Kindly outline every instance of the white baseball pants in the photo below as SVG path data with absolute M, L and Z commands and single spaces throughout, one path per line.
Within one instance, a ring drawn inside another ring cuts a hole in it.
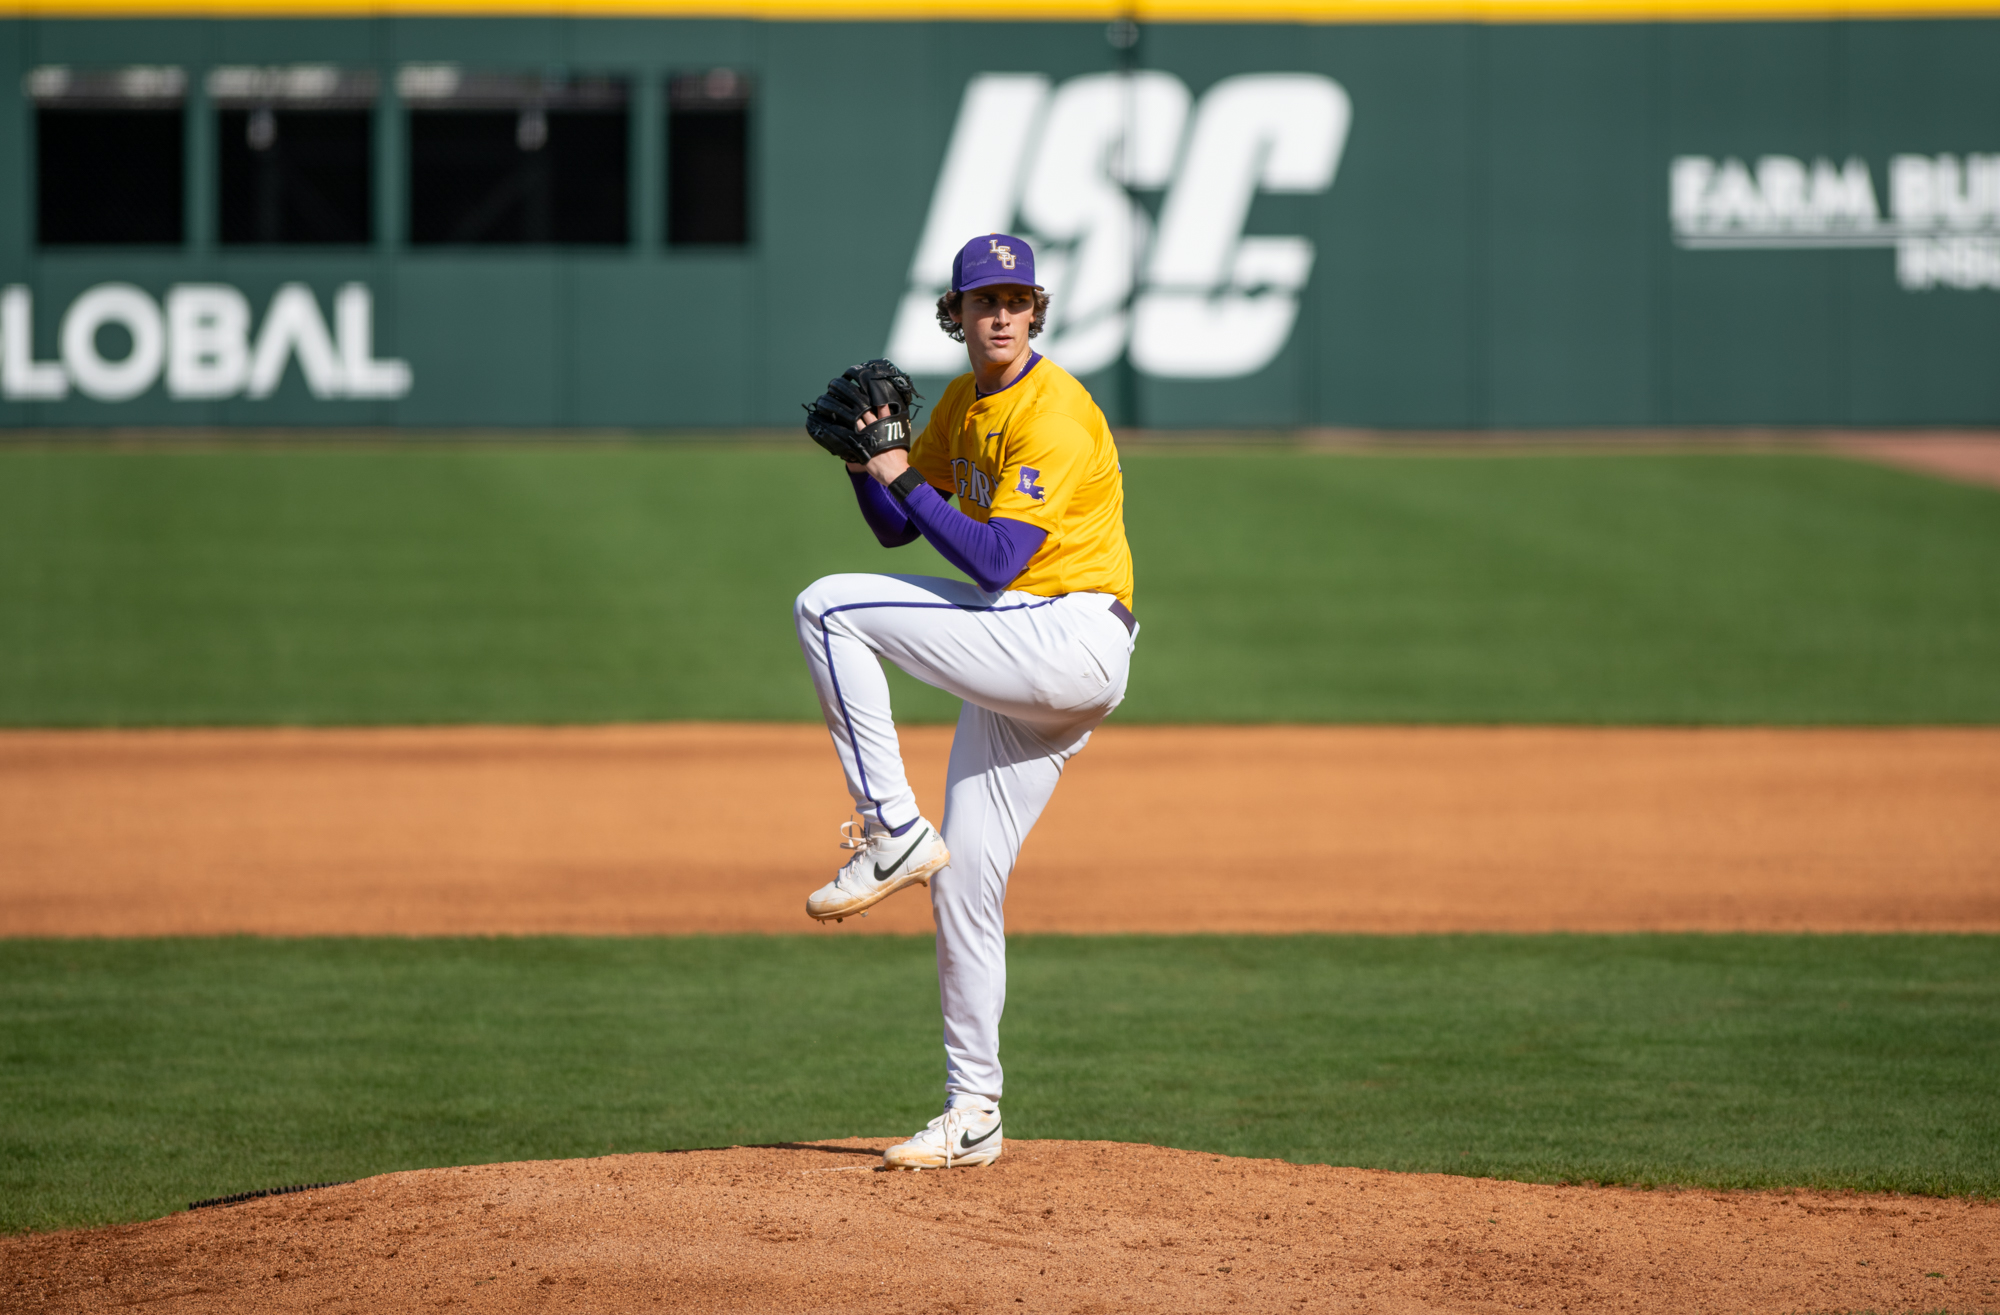
M 800 595 L 795 608 L 799 637 L 855 806 L 871 829 L 903 827 L 919 815 L 904 769 L 881 659 L 964 700 L 949 759 L 942 833 L 952 861 L 930 880 L 947 1065 L 947 1093 L 1001 1098 L 998 1036 L 1006 989 L 1004 902 L 1009 876 L 1025 839 L 1049 800 L 1065 765 L 1124 696 L 1135 635 L 1109 610 L 1113 596 L 1080 592 L 1053 598 L 1014 591 L 986 593 L 970 583 L 923 576 L 845 574 L 822 578 Z

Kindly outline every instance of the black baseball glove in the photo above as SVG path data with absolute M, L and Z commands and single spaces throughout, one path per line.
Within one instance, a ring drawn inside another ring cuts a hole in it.
M 853 366 L 829 382 L 826 392 L 806 407 L 806 431 L 820 446 L 849 463 L 864 464 L 885 450 L 910 448 L 914 433 L 915 402 L 919 397 L 909 377 L 889 360 L 875 359 Z M 887 413 L 857 430 L 856 423 L 870 409 Z

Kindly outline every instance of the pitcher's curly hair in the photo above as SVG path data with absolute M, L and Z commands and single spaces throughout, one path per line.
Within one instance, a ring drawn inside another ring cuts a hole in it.
M 953 339 L 960 342 L 965 341 L 962 327 L 954 321 L 953 314 L 961 309 L 964 293 L 948 291 L 938 299 L 936 313 L 940 328 Z M 1037 288 L 1032 290 L 1034 313 L 1029 332 L 1031 338 L 1039 335 L 1045 327 L 1050 304 L 1049 294 Z

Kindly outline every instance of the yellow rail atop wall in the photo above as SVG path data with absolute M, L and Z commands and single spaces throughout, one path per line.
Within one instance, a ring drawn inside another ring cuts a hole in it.
M 1003 5 L 955 0 L 0 0 L 0 18 L 210 17 L 539 16 L 752 19 L 778 21 L 1105 21 L 1122 17 L 1148 23 L 1311 24 L 1372 23 L 1512 23 L 1814 20 L 1977 17 L 2000 16 L 2000 0 L 1665 0 L 1237 0 L 1140 0 L 1126 5 L 1107 0 L 1010 0 Z

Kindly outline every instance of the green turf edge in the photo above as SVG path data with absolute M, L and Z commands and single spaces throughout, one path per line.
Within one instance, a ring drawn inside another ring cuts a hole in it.
M 2000 710 L 2000 493 L 1809 454 L 1437 458 L 1264 453 L 1126 456 L 1127 518 L 1137 564 L 1141 634 L 1122 722 L 1994 725 Z M 861 524 L 840 471 L 816 452 L 618 447 L 0 451 L 0 726 L 536 724 L 696 719 L 810 721 L 818 714 L 789 617 L 792 598 L 816 577 L 841 570 L 953 574 L 924 544 L 885 552 Z M 955 701 L 908 681 L 896 693 L 903 721 L 950 721 Z
M 1009 1135 L 1142 1142 L 1234 1155 L 1533 1181 L 1711 1188 L 1808 1188 L 1991 1198 L 2000 1187 L 1999 936 L 1793 936 L 1077 937 L 1013 937 L 1006 1041 Z M 941 1085 L 932 943 L 928 937 L 807 937 L 73 940 L 0 941 L 0 1230 L 19 1232 L 148 1218 L 218 1194 L 419 1167 L 910 1132 L 934 1112 Z

